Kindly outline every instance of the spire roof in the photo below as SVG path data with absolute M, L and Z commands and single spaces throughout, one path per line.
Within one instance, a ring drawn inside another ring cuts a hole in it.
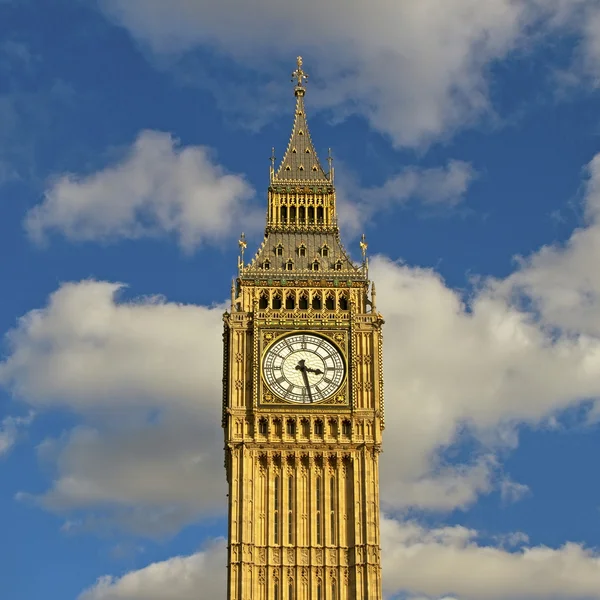
M 297 68 L 292 74 L 293 80 L 297 81 L 294 90 L 296 98 L 295 118 L 289 143 L 278 170 L 273 176 L 273 180 L 278 182 L 289 181 L 300 181 L 323 182 L 331 183 L 331 172 L 326 174 L 320 163 L 309 133 L 304 104 L 304 98 L 306 90 L 304 83 L 309 76 L 302 69 L 302 57 L 297 58 Z

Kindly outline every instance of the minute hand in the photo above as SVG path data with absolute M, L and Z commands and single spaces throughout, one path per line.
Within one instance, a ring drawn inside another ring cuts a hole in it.
M 312 395 L 310 388 L 310 384 L 308 379 L 307 372 L 308 369 L 305 364 L 305 360 L 300 360 L 298 364 L 294 369 L 301 371 L 304 382 L 308 392 L 309 397 L 309 401 L 312 403 L 313 402 Z
M 301 370 L 304 382 L 308 392 L 309 397 L 309 401 L 312 403 L 313 402 L 311 389 L 310 388 L 310 384 L 308 379 L 307 370 L 309 370 L 305 367 Z

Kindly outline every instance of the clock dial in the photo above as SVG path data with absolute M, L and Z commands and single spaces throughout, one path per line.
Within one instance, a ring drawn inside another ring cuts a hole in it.
M 334 394 L 342 385 L 345 374 L 345 364 L 341 353 L 332 343 L 321 337 L 313 334 L 298 333 L 285 336 L 278 340 L 265 352 L 262 365 L 264 378 L 272 392 L 286 400 L 301 403 L 309 403 L 323 400 Z

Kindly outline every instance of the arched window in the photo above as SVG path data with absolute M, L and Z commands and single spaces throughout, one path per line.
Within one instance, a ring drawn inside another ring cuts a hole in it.
M 281 296 L 278 292 L 277 294 L 273 296 L 272 303 L 272 308 L 276 310 L 281 309 L 282 305 L 282 300 Z
M 342 434 L 346 436 L 350 436 L 351 434 L 351 425 L 350 421 L 346 420 L 344 420 L 342 424 Z
M 275 249 L 275 252 L 276 256 L 282 256 L 283 254 L 283 246 L 282 244 L 278 244 Z
M 303 243 L 299 246 L 298 251 L 298 255 L 301 257 L 305 257 L 306 255 L 306 245 Z
M 321 249 L 321 255 L 324 257 L 328 257 L 329 255 L 329 247 L 326 245 L 328 244 L 324 244 Z
M 268 308 L 268 296 L 266 292 L 262 292 L 259 298 L 259 309 L 265 310 L 264 309 Z
M 288 214 L 287 207 L 283 206 L 280 210 L 281 218 L 281 222 L 285 224 L 287 221 Z
M 318 260 L 314 260 L 311 264 L 311 270 L 316 271 L 320 270 L 319 269 L 319 264 Z
M 269 260 L 265 260 L 263 264 L 263 268 L 266 270 L 269 270 L 270 268 L 270 262 Z
M 286 427 L 287 434 L 289 435 L 293 435 L 295 434 L 296 426 L 295 421 L 292 419 L 288 419 Z
M 290 209 L 290 221 L 291 223 L 295 223 L 296 219 L 296 208 L 295 206 L 291 206 Z
M 317 223 L 319 224 L 323 223 L 324 213 L 323 207 L 317 207 Z
M 267 421 L 264 417 L 259 420 L 259 433 L 262 435 L 266 435 L 268 431 L 268 426 Z
M 295 300 L 293 292 L 291 292 L 287 294 L 286 299 L 285 308 L 289 310 L 293 310 L 295 307 Z
M 335 262 L 334 269 L 338 271 L 342 270 L 342 266 L 343 264 L 341 260 L 338 260 Z
M 338 435 L 337 434 L 337 423 L 335 419 L 330 419 L 329 422 L 329 435 L 334 436 Z
M 322 306 L 321 297 L 318 295 L 316 293 L 313 297 L 312 302 L 312 308 L 315 310 L 321 310 Z
M 326 300 L 326 309 L 329 310 L 335 310 L 335 299 L 334 295 L 330 293 L 330 294 L 327 295 Z
M 306 293 L 302 292 L 299 299 L 299 309 L 303 310 L 307 310 L 308 308 L 308 297 Z
M 322 435 L 323 433 L 323 422 L 319 419 L 314 422 L 314 433 L 317 435 Z
M 309 224 L 313 224 L 315 220 L 315 211 L 314 207 L 310 206 L 308 208 L 308 220 Z
M 293 262 L 290 258 L 286 263 L 285 266 L 285 270 L 290 271 L 294 270 L 293 269 Z
M 339 308 L 344 311 L 348 310 L 348 300 L 347 296 L 344 294 L 340 296 L 339 301 Z
M 274 600 L 279 600 L 279 586 L 278 582 L 275 582 L 274 585 L 273 590 L 274 588 Z
M 301 223 L 305 223 L 306 217 L 306 210 L 304 206 L 300 206 L 298 210 L 299 216 L 299 222 Z
M 322 586 L 321 582 L 318 582 L 317 587 L 317 593 L 316 600 L 322 600 Z
M 292 582 L 290 582 L 288 586 L 288 599 L 290 600 L 294 600 L 294 587 Z

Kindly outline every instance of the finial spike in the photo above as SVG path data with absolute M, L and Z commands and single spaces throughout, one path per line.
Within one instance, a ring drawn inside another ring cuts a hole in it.
M 304 89 L 304 83 L 308 78 L 308 76 L 302 68 L 303 64 L 303 60 L 301 56 L 297 56 L 297 69 L 292 72 L 292 82 L 296 79 L 296 92 L 299 88 Z
M 242 232 L 238 243 L 240 250 L 239 266 L 241 270 L 244 266 L 244 252 L 247 246 L 246 237 L 245 239 L 245 234 Z

